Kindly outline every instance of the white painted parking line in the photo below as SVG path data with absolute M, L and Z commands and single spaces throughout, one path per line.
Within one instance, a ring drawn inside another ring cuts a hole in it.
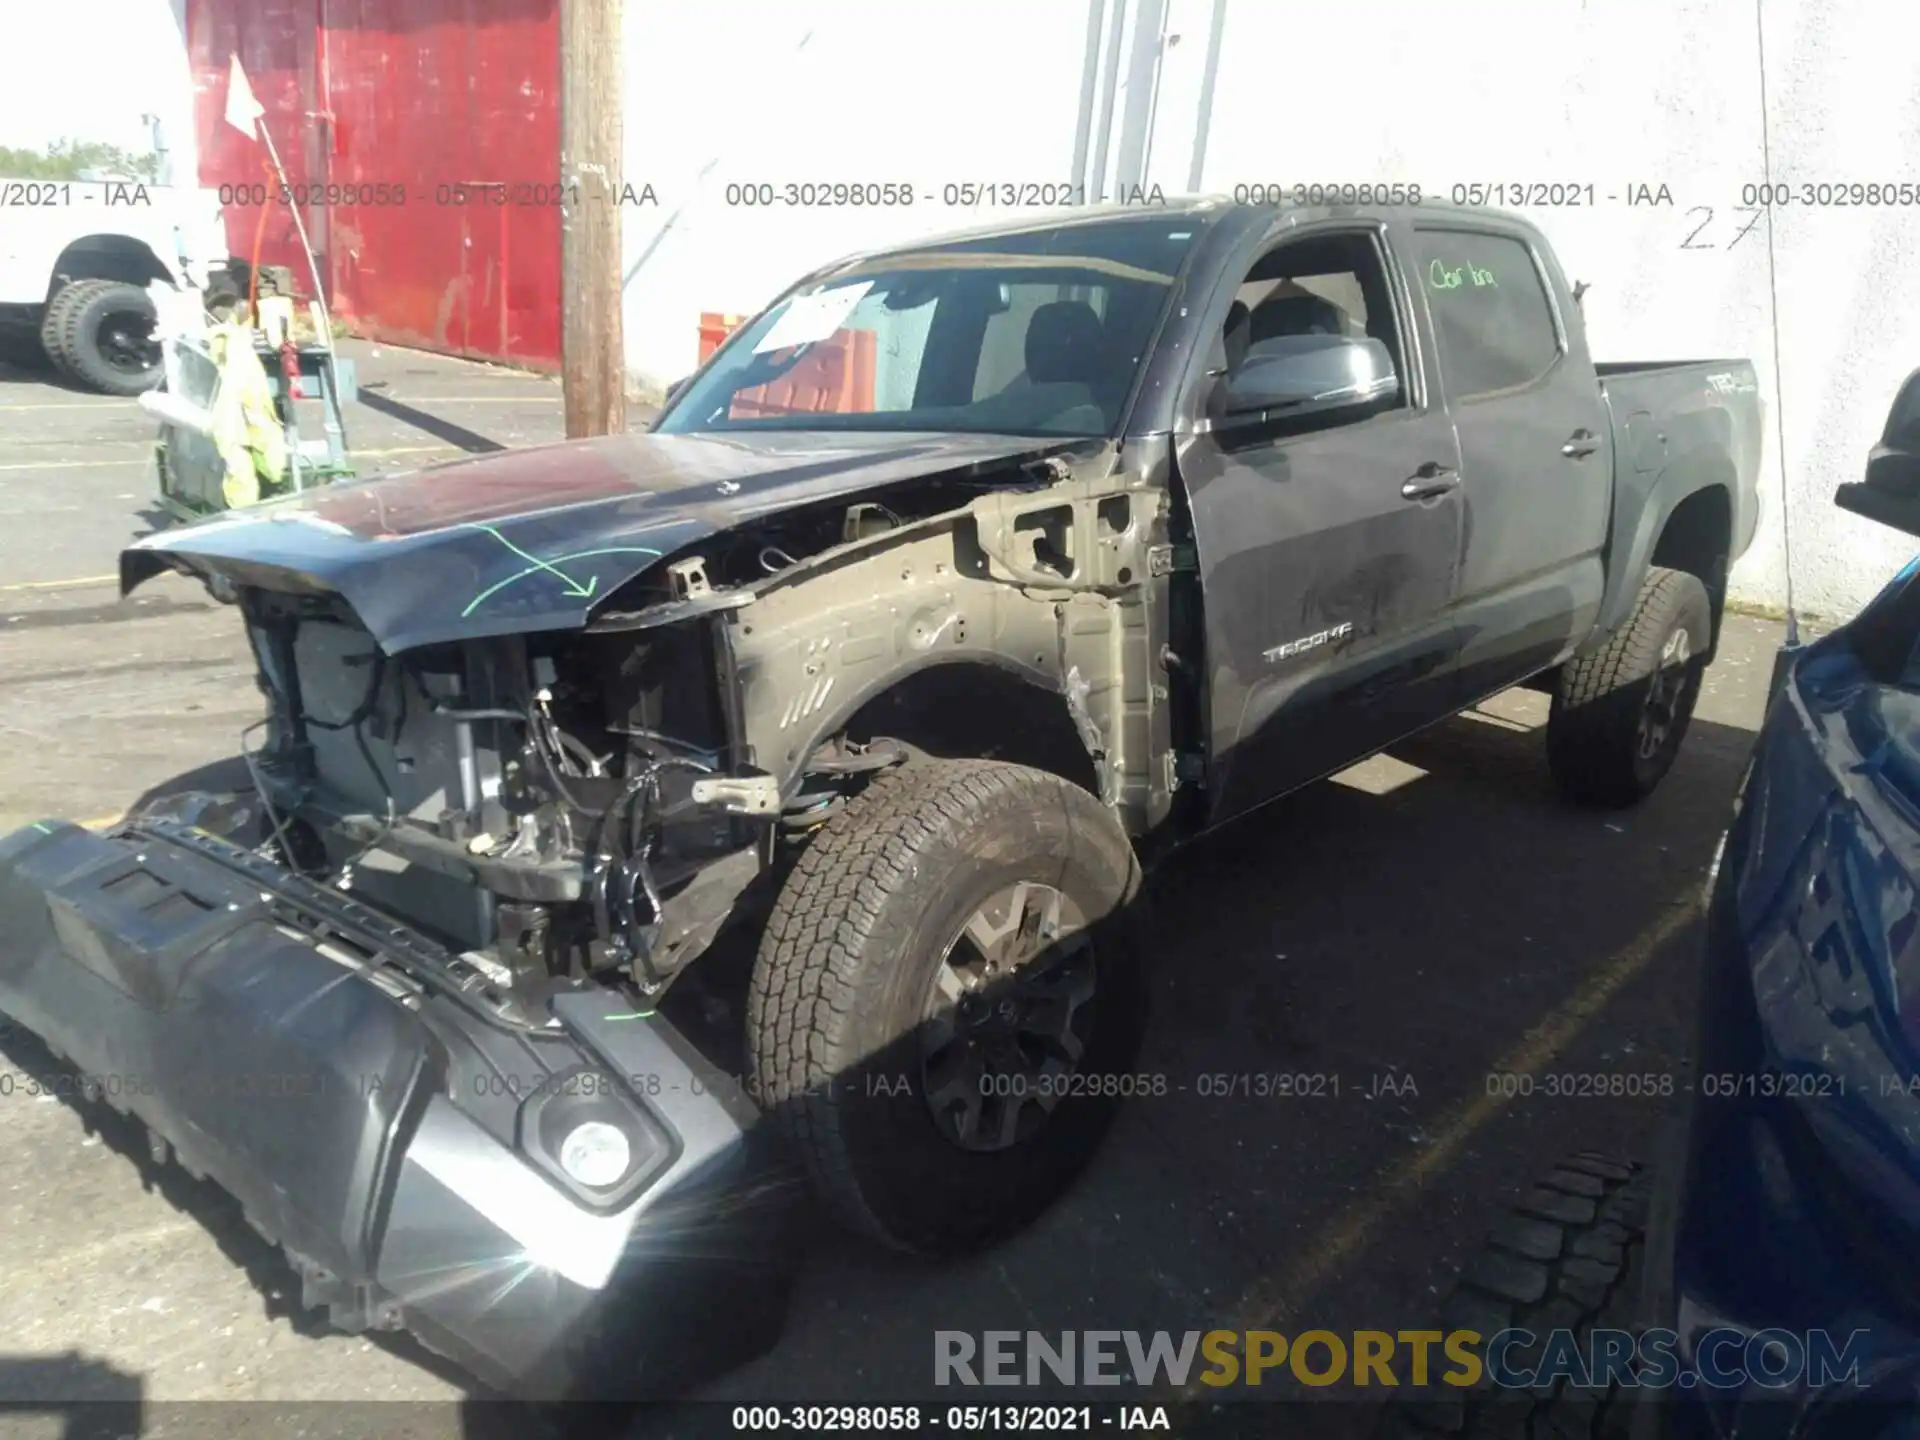
M 119 578 L 117 574 L 109 574 L 53 581 L 25 582 L 0 586 L 0 593 L 69 588 L 79 588 L 117 582 Z

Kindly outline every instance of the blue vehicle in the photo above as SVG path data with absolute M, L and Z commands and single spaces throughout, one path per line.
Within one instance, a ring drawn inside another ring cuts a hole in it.
M 1916 558 L 1851 623 L 1813 642 L 1781 650 L 1768 709 L 1710 885 L 1693 1096 L 1643 1165 L 1584 1154 L 1548 1175 L 1494 1232 L 1450 1300 L 1442 1323 L 1486 1335 L 1488 1375 L 1480 1386 L 1393 1407 L 1381 1427 L 1391 1436 L 1573 1436 L 1628 1440 L 1890 1440 L 1920 1432 L 1920 563 Z M 1840 487 L 1838 505 L 1920 537 L 1920 370 L 1903 384 L 1862 482 Z M 1548 1335 L 1564 1326 L 1576 1339 L 1550 1370 Z

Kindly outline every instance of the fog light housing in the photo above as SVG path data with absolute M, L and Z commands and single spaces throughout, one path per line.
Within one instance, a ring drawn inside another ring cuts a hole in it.
M 588 1120 L 569 1131 L 560 1145 L 559 1161 L 568 1176 L 580 1184 L 595 1189 L 604 1189 L 617 1184 L 627 1174 L 632 1158 L 631 1145 L 623 1132 L 616 1126 L 601 1120 Z
M 629 1202 L 675 1160 L 679 1148 L 677 1140 L 645 1102 L 611 1075 L 589 1067 L 578 1068 L 529 1078 L 523 1089 L 530 1093 L 518 1113 L 515 1138 L 522 1155 L 586 1209 L 595 1213 L 612 1213 Z

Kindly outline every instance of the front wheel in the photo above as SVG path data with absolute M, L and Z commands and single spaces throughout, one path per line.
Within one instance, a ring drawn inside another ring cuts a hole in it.
M 784 886 L 761 941 L 748 1006 L 749 1045 L 756 1095 L 800 1152 L 818 1196 L 846 1224 L 896 1249 L 940 1253 L 988 1244 L 1025 1224 L 1061 1194 L 1087 1165 L 1130 1082 L 1144 1018 L 1146 978 L 1132 936 L 1139 871 L 1129 840 L 1110 814 L 1082 788 L 1045 772 L 995 761 L 923 761 L 878 777 L 812 839 Z
M 1671 768 L 1690 723 L 1713 638 L 1712 610 L 1705 587 L 1697 576 L 1657 566 L 1649 571 L 1630 618 L 1600 649 L 1567 662 L 1561 670 L 1550 713 L 1547 738 L 1550 769 L 1563 794 L 1578 803 L 1613 809 L 1633 804 L 1650 795 Z

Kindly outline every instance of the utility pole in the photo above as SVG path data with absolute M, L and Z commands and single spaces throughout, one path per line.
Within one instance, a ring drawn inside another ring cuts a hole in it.
M 559 0 L 561 177 L 563 183 L 561 279 L 563 388 L 566 435 L 571 439 L 626 431 L 624 335 L 622 317 L 621 197 L 623 129 L 623 69 L 622 24 L 623 0 Z

